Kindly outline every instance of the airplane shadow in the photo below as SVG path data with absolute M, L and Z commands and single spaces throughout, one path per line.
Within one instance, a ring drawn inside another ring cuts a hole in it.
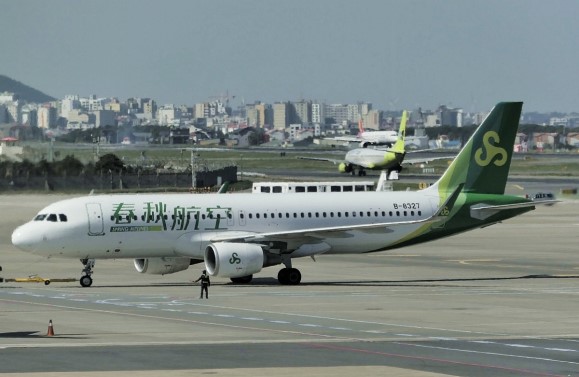
M 400 280 L 358 280 L 344 281 L 322 282 L 302 282 L 297 286 L 370 286 L 396 286 L 417 287 L 426 286 L 430 287 L 437 286 L 441 286 L 458 287 L 454 284 L 442 284 L 440 283 L 463 282 L 503 281 L 512 280 L 551 279 L 579 279 L 579 275 L 568 275 L 562 276 L 542 274 L 540 275 L 529 275 L 510 277 L 465 278 L 422 279 Z M 250 284 L 243 284 L 225 283 L 224 285 L 228 287 L 252 287 L 280 285 L 276 278 L 254 278 Z
M 8 332 L 0 333 L 0 338 L 24 339 L 25 338 L 48 338 L 46 335 L 37 331 L 18 331 L 16 332 Z M 67 339 L 89 339 L 83 334 L 71 334 L 64 335 L 54 335 L 49 338 Z
M 302 282 L 298 285 L 288 287 L 311 286 L 343 286 L 362 287 L 366 286 L 370 287 L 375 286 L 396 286 L 417 287 L 426 286 L 430 287 L 437 286 L 459 287 L 455 284 L 445 284 L 443 283 L 470 282 L 499 281 L 516 280 L 547 279 L 579 279 L 579 275 L 567 275 L 563 276 L 543 274 L 536 275 L 529 275 L 509 277 L 464 278 L 421 279 L 397 280 L 361 280 L 339 281 L 317 282 Z M 172 282 L 170 283 L 138 284 L 117 284 L 111 285 L 103 284 L 95 285 L 87 289 L 96 288 L 153 288 L 164 289 L 172 287 L 190 287 L 194 289 L 198 289 L 200 285 L 191 283 L 178 283 Z M 244 284 L 225 282 L 212 283 L 212 286 L 225 286 L 229 288 L 254 288 L 270 286 L 281 286 L 276 278 L 270 277 L 265 277 L 261 278 L 253 278 L 252 283 Z M 59 289 L 76 289 L 80 287 L 76 285 L 59 287 Z

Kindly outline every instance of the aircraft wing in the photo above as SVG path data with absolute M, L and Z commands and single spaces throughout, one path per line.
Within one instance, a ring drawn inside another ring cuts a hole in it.
M 360 142 L 361 140 L 360 138 L 353 136 L 336 136 L 338 137 L 325 138 L 325 140 L 330 140 L 344 142 Z
M 332 159 L 328 158 L 314 157 L 299 156 L 296 158 L 300 159 L 307 160 L 324 161 L 327 162 L 331 162 L 337 165 L 343 162 L 343 160 Z
M 451 160 L 455 157 L 453 156 L 448 156 L 444 157 L 440 157 L 420 158 L 405 158 L 402 163 L 403 164 L 415 165 L 416 164 L 426 164 L 433 161 L 442 160 Z
M 449 212 L 452 208 L 462 189 L 465 184 L 459 184 L 452 194 L 448 196 L 444 203 L 429 218 L 418 220 L 387 222 L 368 224 L 351 225 L 327 227 L 300 229 L 283 231 L 259 233 L 245 232 L 235 232 L 235 234 L 231 234 L 227 232 L 215 234 L 210 239 L 211 242 L 241 241 L 259 241 L 286 240 L 304 238 L 324 238 L 331 234 L 334 237 L 339 237 L 340 233 L 347 237 L 347 232 L 355 230 L 371 232 L 375 231 L 382 232 L 391 232 L 393 228 L 400 226 L 416 224 L 425 224 L 437 222 L 446 217 L 445 212 Z
M 303 238 L 324 238 L 330 236 L 339 237 L 340 233 L 344 233 L 356 230 L 372 232 L 372 231 L 391 232 L 391 228 L 406 225 L 433 222 L 439 220 L 434 216 L 426 219 L 410 221 L 390 222 L 330 227 L 313 228 L 261 233 L 254 233 L 248 232 L 241 234 L 238 232 L 230 235 L 226 232 L 217 234 L 210 238 L 210 242 L 250 241 L 257 242 L 261 241 L 282 240 L 289 240 Z

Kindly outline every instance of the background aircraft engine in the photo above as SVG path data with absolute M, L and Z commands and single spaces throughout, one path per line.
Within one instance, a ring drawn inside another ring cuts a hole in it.
M 352 170 L 352 164 L 340 163 L 338 167 L 339 172 L 344 173 L 350 173 Z
M 251 275 L 258 272 L 263 268 L 264 262 L 264 253 L 260 245 L 245 243 L 233 243 L 221 242 L 211 244 L 206 247 L 205 254 L 205 263 L 208 273 L 213 276 L 226 277 L 233 278 Z
M 164 257 L 159 258 L 134 259 L 134 264 L 136 269 L 139 273 L 143 273 L 161 275 L 169 274 L 185 270 L 190 266 L 191 262 L 190 258 L 182 257 L 183 258 Z

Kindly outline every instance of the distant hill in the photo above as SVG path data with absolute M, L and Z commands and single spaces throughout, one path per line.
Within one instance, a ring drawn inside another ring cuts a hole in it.
M 34 103 L 41 103 L 53 101 L 57 99 L 41 92 L 22 83 L 14 80 L 4 75 L 0 75 L 0 92 L 9 92 L 17 94 L 19 98 L 27 102 Z

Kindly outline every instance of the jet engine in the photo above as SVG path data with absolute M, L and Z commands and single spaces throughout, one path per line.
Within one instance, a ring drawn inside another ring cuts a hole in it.
M 170 274 L 188 269 L 191 263 L 191 259 L 186 257 L 162 257 L 158 258 L 134 259 L 134 264 L 136 269 L 139 273 L 143 273 L 161 275 Z
M 206 247 L 205 254 L 205 263 L 208 273 L 213 276 L 233 278 L 251 275 L 260 271 L 264 265 L 264 253 L 260 245 L 248 243 L 237 243 L 220 242 L 211 244 Z

